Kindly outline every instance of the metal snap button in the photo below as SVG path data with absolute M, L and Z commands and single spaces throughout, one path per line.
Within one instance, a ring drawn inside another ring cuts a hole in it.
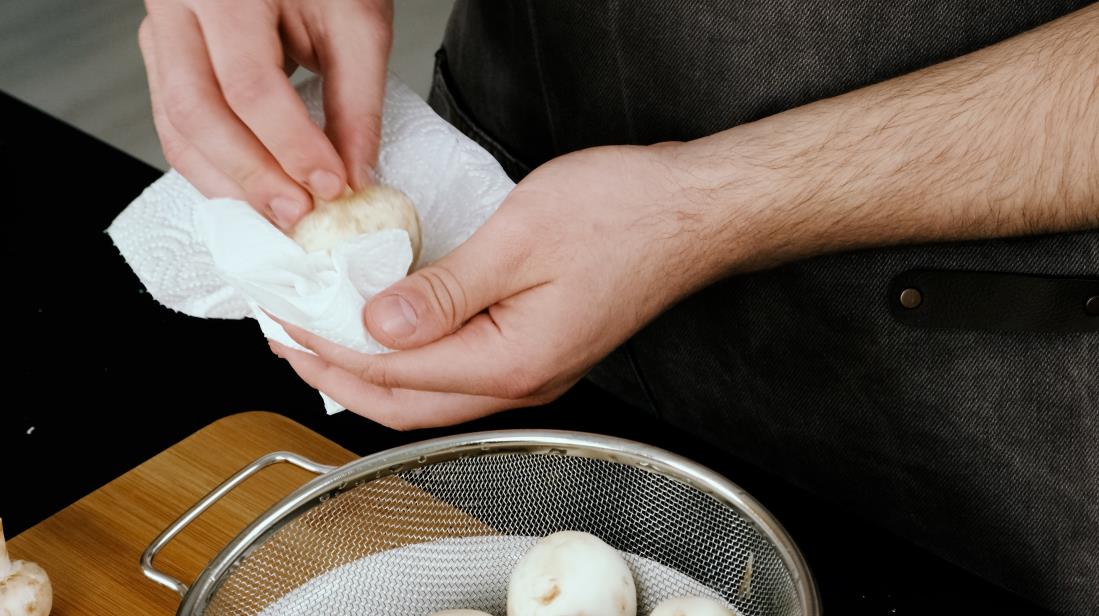
M 917 288 L 907 288 L 902 291 L 899 298 L 900 304 L 907 309 L 914 309 L 920 306 L 923 299 L 922 294 Z
M 1085 309 L 1088 314 L 1094 316 L 1099 316 L 1099 294 L 1088 298 L 1085 302 Z

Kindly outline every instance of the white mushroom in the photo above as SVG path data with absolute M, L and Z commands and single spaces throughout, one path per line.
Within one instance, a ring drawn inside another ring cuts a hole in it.
M 492 616 L 489 614 L 478 610 L 462 609 L 453 609 L 449 610 L 445 610 L 432 613 L 428 616 Z
M 10 561 L 7 551 L 3 531 L 2 521 L 0 521 L 0 616 L 47 616 L 52 609 L 52 590 L 49 579 L 45 571 L 35 563 L 21 560 Z
M 507 616 L 636 616 L 636 590 L 632 575 L 626 563 L 617 551 L 595 536 L 583 532 L 563 531 L 545 537 L 524 556 L 512 572 L 508 587 Z
M 735 612 L 728 608 L 724 604 L 713 599 L 700 597 L 680 597 L 666 600 L 662 602 L 651 612 L 649 616 L 736 616 Z
M 389 229 L 403 229 L 408 233 L 412 246 L 414 264 L 420 253 L 421 233 L 417 211 L 409 198 L 401 191 L 388 186 L 374 185 L 355 193 L 349 190 L 341 197 L 332 201 L 317 201 L 313 210 L 299 221 L 292 234 L 292 238 L 308 252 L 330 250 L 340 243 L 363 234 Z

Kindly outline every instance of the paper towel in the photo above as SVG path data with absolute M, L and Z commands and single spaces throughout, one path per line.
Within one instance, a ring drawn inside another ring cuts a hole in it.
M 369 354 L 387 350 L 369 337 L 362 322 L 362 309 L 368 299 L 404 276 L 412 259 L 410 242 L 404 230 L 389 230 L 361 236 L 326 253 L 309 254 L 244 202 L 228 199 L 206 199 L 178 173 L 170 171 L 151 185 L 114 220 L 107 233 L 154 299 L 170 308 L 198 318 L 257 319 L 264 336 L 298 348 L 279 325 L 267 317 L 263 311 L 345 346 Z M 377 176 L 380 182 L 399 188 L 410 197 L 420 215 L 423 246 L 418 266 L 429 264 L 460 245 L 493 213 L 514 185 L 491 155 L 433 112 L 416 94 L 391 74 L 387 83 Z M 299 92 L 315 122 L 323 126 L 322 86 L 319 78 L 300 85 Z M 343 408 L 321 393 L 330 414 Z

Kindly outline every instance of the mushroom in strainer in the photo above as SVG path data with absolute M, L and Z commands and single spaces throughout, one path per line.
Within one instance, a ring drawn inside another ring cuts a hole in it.
M 651 612 L 649 616 L 736 616 L 736 613 L 728 608 L 723 604 L 713 599 L 700 597 L 678 597 L 663 601 Z
M 636 589 L 632 575 L 626 563 L 617 551 L 592 534 L 573 531 L 563 531 L 546 536 L 524 556 L 512 572 L 508 588 L 507 616 L 574 616 L 581 613 L 587 616 L 636 616 Z

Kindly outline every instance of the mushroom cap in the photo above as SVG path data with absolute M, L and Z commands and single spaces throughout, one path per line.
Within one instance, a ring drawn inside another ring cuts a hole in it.
M 428 616 L 491 616 L 490 614 L 481 611 L 468 609 L 449 609 L 451 610 L 436 611 Z
M 529 550 L 514 569 L 509 582 L 507 608 L 507 616 L 575 616 L 580 613 L 589 616 L 636 616 L 636 590 L 632 574 L 624 560 L 617 551 L 592 534 L 573 531 L 563 531 L 547 536 Z
M 678 597 L 663 601 L 651 612 L 649 616 L 736 616 L 735 612 L 728 608 L 722 603 L 713 599 L 701 597 Z
M 340 243 L 361 235 L 387 229 L 403 229 L 408 233 L 413 253 L 413 264 L 418 259 L 421 245 L 421 231 L 417 211 L 409 198 L 398 189 L 380 185 L 374 185 L 354 193 L 348 192 L 343 196 L 332 201 L 317 201 L 313 211 L 302 218 L 292 232 L 292 238 L 308 252 L 313 252 L 330 250 Z
M 40 566 L 32 562 L 19 560 L 13 561 L 7 577 L 0 580 L 0 616 L 47 616 L 52 608 L 52 588 L 47 574 Z

